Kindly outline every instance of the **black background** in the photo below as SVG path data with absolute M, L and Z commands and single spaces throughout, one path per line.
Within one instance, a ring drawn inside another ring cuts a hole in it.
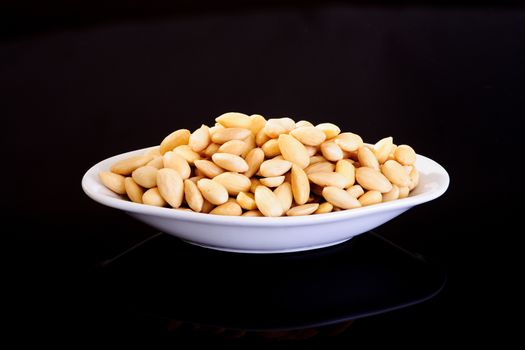
M 150 7 L 129 3 L 67 5 L 56 2 L 45 8 L 36 4 L 10 6 L 3 11 L 3 30 L 0 45 L 0 114 L 5 122 L 2 136 L 4 197 L 5 235 L 15 239 L 8 274 L 13 277 L 15 325 L 24 332 L 42 331 L 52 340 L 61 328 L 90 333 L 94 324 L 75 311 L 84 308 L 89 296 L 75 287 L 87 268 L 153 232 L 123 214 L 97 204 L 84 195 L 79 184 L 83 173 L 93 164 L 109 156 L 159 143 L 168 132 L 181 127 L 193 129 L 228 110 L 321 122 L 331 121 L 371 142 L 392 134 L 396 143 L 406 143 L 443 165 L 450 173 L 451 185 L 444 197 L 414 209 L 380 228 L 381 233 L 425 255 L 448 270 L 450 283 L 436 299 L 412 308 L 357 322 L 346 339 L 368 340 L 378 333 L 404 344 L 420 336 L 429 342 L 447 342 L 456 335 L 482 339 L 494 335 L 502 323 L 493 322 L 514 291 L 510 281 L 515 234 L 508 227 L 513 212 L 524 193 L 519 183 L 521 119 L 524 114 L 525 11 L 511 2 L 499 7 L 489 3 L 476 6 L 412 2 L 389 5 L 382 3 L 255 2 L 249 5 L 237 3 L 155 3 Z M 496 291 L 510 293 L 502 302 Z

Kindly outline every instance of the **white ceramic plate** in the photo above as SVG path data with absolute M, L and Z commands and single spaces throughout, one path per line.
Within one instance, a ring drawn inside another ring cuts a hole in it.
M 449 184 L 449 177 L 444 168 L 434 161 L 418 154 L 416 164 L 420 172 L 420 183 L 407 198 L 360 208 L 316 215 L 288 217 L 240 217 L 211 215 L 167 208 L 163 208 L 134 203 L 108 190 L 99 180 L 98 172 L 109 169 L 112 164 L 121 159 L 141 154 L 148 149 L 143 149 L 115 156 L 102 161 L 88 170 L 82 180 L 82 187 L 86 194 L 94 200 L 104 205 L 125 211 L 133 217 L 167 233 L 193 244 L 209 248 L 227 251 L 249 253 L 276 253 L 300 251 L 325 247 L 344 242 L 359 234 L 370 230 L 390 220 L 416 205 L 433 200 L 445 192 Z

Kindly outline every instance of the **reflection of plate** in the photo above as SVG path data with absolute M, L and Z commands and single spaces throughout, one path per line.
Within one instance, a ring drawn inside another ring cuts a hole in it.
M 416 165 L 420 172 L 420 183 L 408 198 L 366 207 L 324 214 L 292 217 L 239 217 L 204 214 L 138 204 L 125 200 L 104 187 L 99 181 L 98 173 L 103 170 L 108 170 L 111 164 L 130 156 L 142 154 L 146 149 L 117 155 L 100 162 L 87 171 L 82 180 L 83 190 L 94 200 L 105 205 L 125 211 L 132 216 L 164 232 L 180 238 L 190 243 L 218 250 L 251 253 L 276 253 L 309 250 L 337 244 L 376 227 L 388 221 L 414 206 L 435 199 L 444 193 L 449 183 L 449 177 L 444 168 L 431 159 L 418 155 Z

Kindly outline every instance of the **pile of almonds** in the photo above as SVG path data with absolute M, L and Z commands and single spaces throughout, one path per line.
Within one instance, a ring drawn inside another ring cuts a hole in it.
M 167 206 L 183 210 L 220 215 L 251 216 L 292 216 L 327 213 L 345 209 L 351 209 L 407 197 L 418 184 L 419 174 L 415 166 L 416 154 L 409 145 L 394 146 L 392 136 L 382 139 L 373 145 L 364 144 L 361 136 L 348 132 L 342 133 L 335 124 L 323 123 L 315 126 L 304 120 L 296 122 L 289 118 L 276 118 L 266 120 L 263 116 L 229 112 L 218 117 L 214 127 L 203 125 L 192 133 L 186 129 L 177 130 L 166 137 L 159 146 L 146 151 L 143 155 L 131 157 L 113 164 L 110 170 L 99 173 L 102 183 L 115 193 L 127 196 L 133 202 L 162 207 Z

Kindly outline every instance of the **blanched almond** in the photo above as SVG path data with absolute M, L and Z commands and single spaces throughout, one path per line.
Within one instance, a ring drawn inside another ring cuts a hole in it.
M 315 184 L 321 186 L 331 186 L 341 188 L 345 188 L 348 182 L 348 179 L 340 173 L 332 172 L 315 172 L 308 175 L 309 180 Z
M 150 155 L 154 157 L 161 156 L 160 151 L 160 147 L 154 147 L 152 148 L 151 148 L 144 153 L 144 155 L 149 156 L 151 156 Z
M 191 178 L 187 179 L 195 183 L 196 185 L 197 183 L 200 179 L 204 178 L 204 176 L 192 176 L 194 177 L 189 177 Z
M 182 145 L 186 145 L 188 144 L 191 133 L 188 129 L 181 129 L 173 132 L 164 138 L 160 145 L 160 154 L 163 155 L 167 152 L 172 150 L 176 147 Z
M 209 130 L 209 126 L 203 125 L 199 129 L 195 130 L 190 136 L 189 139 L 188 144 L 192 150 L 196 152 L 200 152 L 207 148 L 211 141 Z
M 221 115 L 214 120 L 226 128 L 241 128 L 250 129 L 251 121 L 249 116 L 243 113 L 233 112 L 228 112 Z
M 365 193 L 364 189 L 359 185 L 354 185 L 347 189 L 347 192 L 355 198 L 358 198 Z
M 214 163 L 210 161 L 206 160 L 196 160 L 194 163 L 195 167 L 205 176 L 212 179 L 216 176 L 223 173 L 225 171 L 224 170 Z
M 195 160 L 201 159 L 200 155 L 196 152 L 191 149 L 190 146 L 186 145 L 181 145 L 176 147 L 173 151 L 175 153 L 179 155 L 185 159 L 188 163 L 188 164 L 193 165 Z
M 337 126 L 331 123 L 321 123 L 323 124 L 318 124 L 316 127 L 325 133 L 326 139 L 330 139 L 336 137 L 340 132 L 340 128 Z
M 266 135 L 271 138 L 276 138 L 282 134 L 286 134 L 295 128 L 295 122 L 290 118 L 272 118 L 267 121 L 263 129 Z
M 295 128 L 305 127 L 307 126 L 311 127 L 315 126 L 310 122 L 305 120 L 301 120 L 295 123 Z
M 399 197 L 400 191 L 398 186 L 394 184 L 392 187 L 391 191 L 388 192 L 383 194 L 382 197 L 383 202 L 386 202 L 398 199 Z
M 263 143 L 264 144 L 271 139 L 271 138 L 267 136 L 263 129 L 256 134 L 256 136 L 255 140 L 258 147 L 262 147 Z
M 286 215 L 289 216 L 298 216 L 309 215 L 313 213 L 319 208 L 319 204 L 317 203 L 309 203 L 311 204 L 307 204 L 296 206 L 286 211 Z
M 103 185 L 112 191 L 118 194 L 126 194 L 125 183 L 125 177 L 121 175 L 106 171 L 99 172 L 99 177 Z
M 166 202 L 161 195 L 157 187 L 154 188 L 149 189 L 143 194 L 142 199 L 142 203 L 148 205 L 156 206 L 161 207 L 166 206 Z
M 277 139 L 271 139 L 266 142 L 261 147 L 264 152 L 266 158 L 272 158 L 281 154 L 278 141 Z
M 187 161 L 181 156 L 179 154 L 172 151 L 164 153 L 163 160 L 164 164 L 164 168 L 168 168 L 176 170 L 183 179 L 189 178 L 191 174 L 191 169 Z M 141 183 L 135 179 L 140 185 Z
M 399 199 L 405 198 L 409 196 L 409 191 L 410 193 L 409 187 L 400 187 L 399 190 Z
M 244 128 L 224 128 L 222 129 L 218 129 L 212 134 L 211 138 L 214 143 L 223 144 L 231 140 L 243 140 L 251 134 L 251 130 Z
M 314 164 L 317 163 L 326 161 L 326 159 L 321 155 L 310 156 L 310 163 L 309 167 Z M 304 169 L 306 170 L 308 167 Z
M 278 143 L 280 151 L 284 158 L 284 159 L 289 161 L 297 165 L 303 169 L 309 165 L 310 158 L 306 149 L 303 144 L 296 139 L 292 136 L 285 134 L 279 135 Z
M 207 200 L 205 198 L 203 204 L 202 208 L 201 213 L 208 213 L 216 206 L 214 205 Z
M 183 180 L 179 173 L 175 170 L 168 168 L 164 168 L 157 171 L 157 183 L 158 189 L 162 197 L 169 204 L 174 208 L 178 208 L 181 204 L 183 199 L 184 193 L 184 187 Z
M 360 167 L 356 169 L 356 179 L 359 184 L 365 189 L 370 190 L 376 190 L 382 193 L 388 192 L 392 189 L 392 185 L 389 181 L 383 174 L 376 170 L 368 167 Z
M 218 152 L 223 153 L 228 153 L 240 156 L 241 155 L 242 155 L 245 150 L 247 146 L 245 142 L 241 140 L 230 140 L 223 144 L 219 147 Z
M 380 170 L 379 162 L 378 161 L 373 152 L 367 147 L 360 147 L 357 153 L 358 160 L 362 168 L 363 167 L 368 167 L 376 170 Z
M 261 176 L 267 177 L 271 177 L 278 176 L 285 174 L 287 171 L 291 169 L 292 163 L 286 160 L 275 159 L 271 159 L 263 162 L 260 166 L 259 173 L 260 171 Z
M 242 214 L 241 216 L 258 217 L 263 217 L 264 215 L 258 210 L 251 210 Z
M 336 207 L 344 209 L 349 209 L 361 207 L 361 203 L 354 197 L 344 190 L 336 187 L 329 186 L 324 188 L 322 192 L 323 197 L 329 202 Z
M 362 206 L 366 206 L 374 204 L 377 204 L 382 202 L 382 196 L 381 192 L 372 190 L 374 191 L 368 191 L 364 194 L 358 199 Z
M 250 122 L 249 129 L 251 130 L 253 135 L 257 135 L 259 131 L 263 129 L 266 124 L 266 119 L 261 115 L 255 114 L 248 117 L 250 118 Z
M 229 199 L 228 192 L 225 187 L 221 184 L 213 180 L 207 179 L 202 179 L 197 182 L 198 188 L 205 199 L 211 203 L 211 204 L 218 205 L 225 203 Z
M 248 170 L 244 172 L 244 175 L 250 178 L 251 177 L 257 172 L 259 171 L 260 166 L 264 160 L 265 155 L 264 154 L 263 150 L 260 148 L 254 148 L 247 154 L 245 160 L 248 165 Z
M 131 177 L 127 177 L 124 181 L 125 189 L 126 193 L 130 200 L 136 203 L 142 203 L 142 199 L 144 192 L 143 188 L 138 185 Z
M 411 182 L 410 176 L 406 172 L 402 165 L 394 160 L 387 160 L 381 167 L 382 172 L 391 183 L 399 186 L 400 187 L 409 186 Z
M 283 215 L 283 209 L 277 196 L 268 188 L 264 186 L 257 186 L 255 193 L 255 200 L 258 208 L 264 216 L 275 217 Z
M 307 168 L 304 169 L 307 175 L 308 174 L 309 174 L 317 172 L 332 172 L 335 170 L 335 166 L 332 162 L 323 161 L 309 165 Z
M 327 160 L 332 161 L 337 161 L 341 159 L 343 159 L 343 153 L 342 149 L 334 142 L 332 141 L 328 141 L 323 143 L 322 143 L 320 147 L 322 154 Z
M 213 162 L 222 168 L 234 172 L 245 172 L 250 168 L 244 159 L 238 156 L 232 154 L 226 153 L 215 153 L 212 157 Z
M 147 188 L 157 187 L 157 183 L 156 180 L 158 169 L 152 166 L 146 166 L 148 165 L 138 168 L 132 173 L 132 177 L 135 182 L 142 187 Z
M 243 139 L 243 141 L 245 144 L 244 150 L 242 154 L 240 155 L 244 158 L 246 157 L 249 152 L 250 151 L 255 148 L 257 147 L 255 140 L 255 136 L 252 134 L 250 134 L 247 138 Z
M 298 140 L 305 145 L 312 146 L 318 146 L 326 140 L 326 136 L 324 132 L 320 129 L 312 126 L 304 126 L 306 127 L 301 127 L 294 129 L 289 133 Z
M 293 201 L 293 197 L 291 184 L 289 182 L 285 182 L 280 185 L 274 190 L 274 194 L 278 197 L 284 212 L 285 212 L 290 209 L 291 206 Z
M 141 156 L 133 156 L 119 161 L 112 165 L 110 169 L 113 173 L 121 175 L 129 175 L 136 169 L 140 167 L 145 165 L 155 157 L 152 155 L 143 155 Z
M 242 210 L 238 203 L 232 202 L 227 202 L 223 204 L 216 207 L 208 213 L 210 214 L 215 215 L 239 216 L 242 214 Z
M 257 209 L 254 196 L 252 193 L 246 192 L 239 192 L 236 198 L 237 203 L 241 206 L 241 208 L 248 210 L 253 210 Z
M 419 183 L 419 171 L 417 170 L 415 166 L 414 166 L 411 171 L 409 175 L 411 182 L 410 180 L 409 190 L 412 191 Z
M 309 157 L 313 157 L 314 156 L 318 153 L 319 149 L 319 146 L 305 146 L 305 150 L 306 149 L 309 156 Z
M 340 174 L 344 176 L 348 181 L 346 185 L 345 184 L 345 188 L 347 188 L 351 186 L 355 183 L 355 168 L 351 160 L 343 159 L 337 162 L 335 167 L 335 171 Z
M 395 149 L 394 154 L 395 159 L 401 164 L 404 165 L 412 165 L 415 163 L 416 159 L 416 154 L 412 147 L 411 147 L 407 145 L 400 145 Z
M 163 157 L 161 156 L 155 156 L 154 159 L 153 159 L 147 163 L 148 166 L 152 166 L 158 169 L 160 169 L 164 167 L 163 161 Z
M 233 172 L 225 172 L 220 174 L 213 178 L 213 180 L 219 183 L 225 187 L 229 195 L 235 196 L 240 192 L 248 192 L 251 186 L 251 182 L 249 178 L 244 175 Z
M 250 178 L 251 183 L 250 190 L 251 193 L 255 193 L 256 187 L 261 185 L 259 179 L 255 178 Z
M 191 209 L 196 212 L 200 212 L 202 209 L 204 203 L 204 199 L 197 186 L 193 181 L 189 180 L 184 180 L 184 194 L 186 202 Z
M 203 151 L 205 157 L 211 157 L 213 154 L 217 152 L 220 147 L 220 145 L 215 143 L 210 143 L 208 147 Z
M 285 178 L 285 176 L 274 176 L 276 177 L 272 177 L 260 178 L 260 180 L 261 184 L 268 187 L 276 187 L 280 185 L 284 182 Z
M 293 196 L 297 204 L 301 205 L 306 203 L 309 197 L 310 193 L 310 185 L 309 180 L 306 174 L 303 169 L 295 164 L 293 164 L 291 174 L 291 183 Z
M 359 148 L 363 146 L 363 142 L 362 138 L 358 135 L 353 133 L 347 132 L 340 134 L 335 138 L 334 142 L 339 145 L 342 150 L 349 152 L 357 151 Z
M 373 151 L 380 164 L 382 164 L 386 162 L 390 153 L 393 148 L 393 138 L 391 137 L 387 137 L 382 139 L 375 144 L 373 148 Z
M 333 206 L 331 203 L 327 202 L 324 202 L 320 204 L 318 208 L 314 213 L 315 214 L 322 214 L 331 212 L 333 210 Z

